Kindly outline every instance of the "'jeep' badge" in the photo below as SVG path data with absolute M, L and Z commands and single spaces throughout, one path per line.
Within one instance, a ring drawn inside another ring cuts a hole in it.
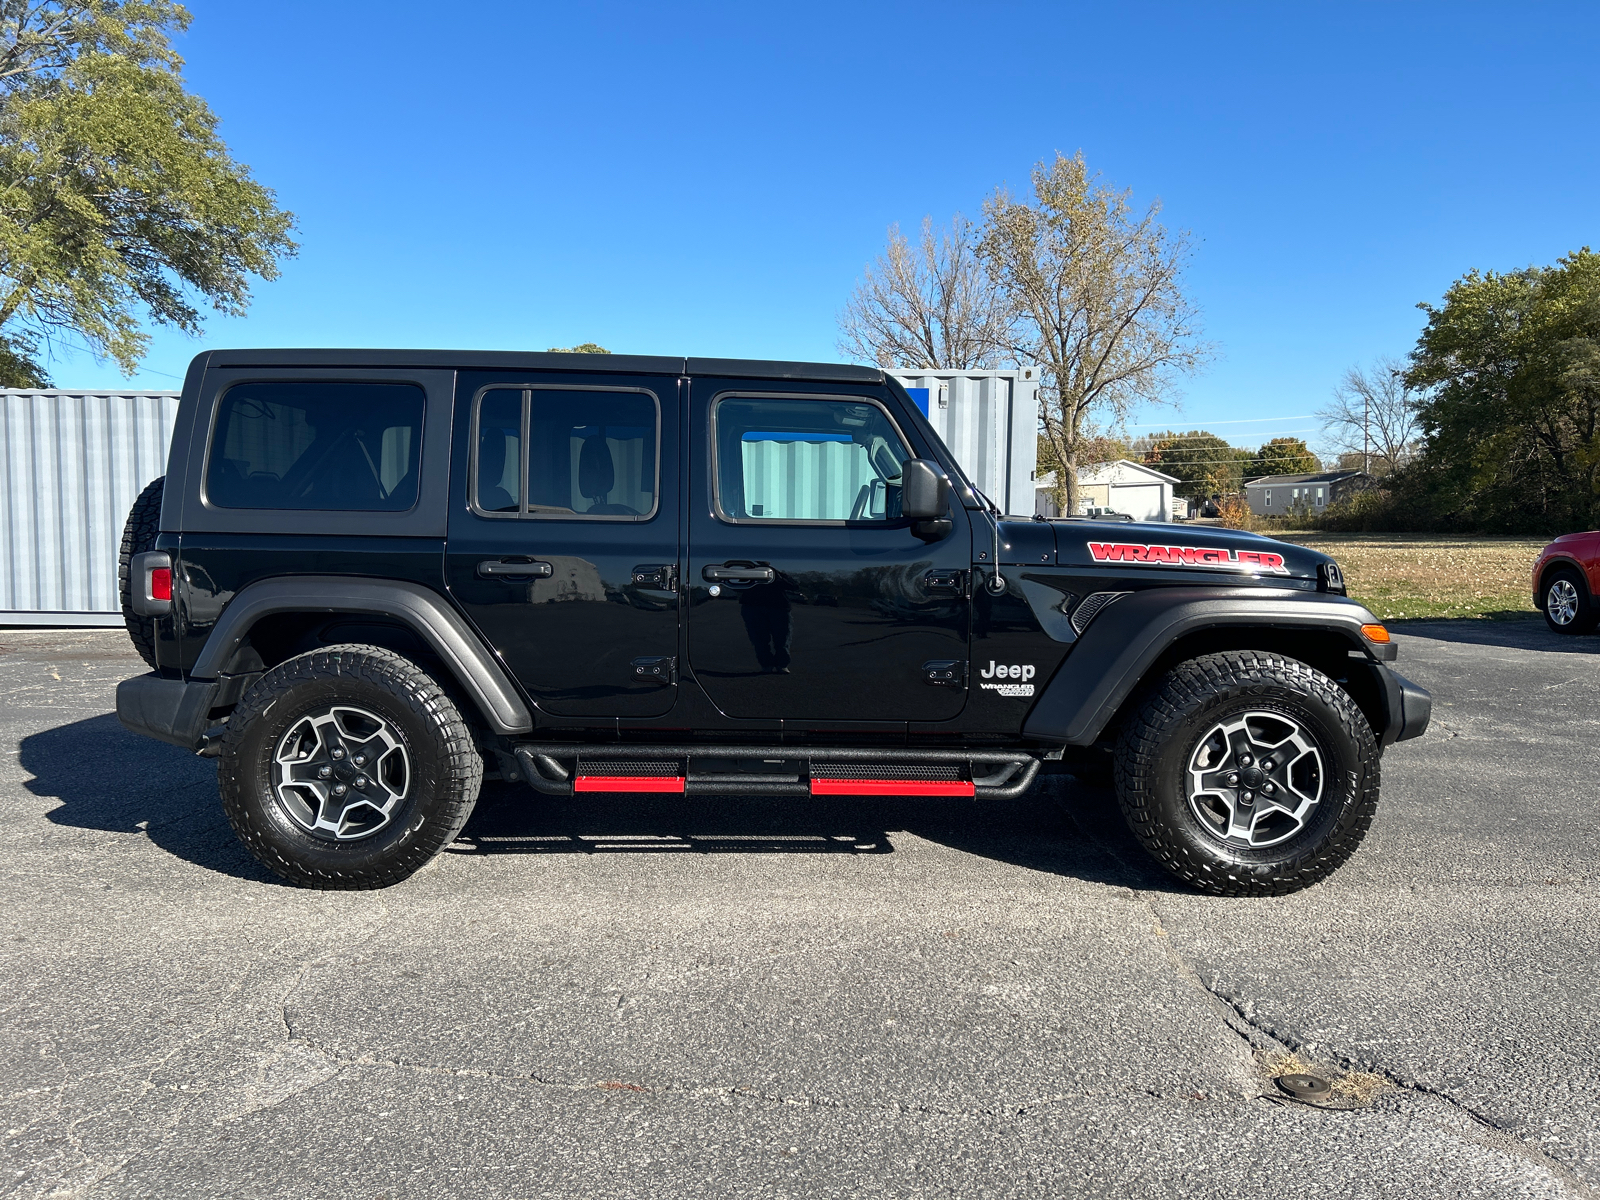
M 1037 668 L 1032 664 L 998 664 L 992 659 L 987 668 L 979 673 L 981 680 L 1001 680 L 1028 681 L 1034 677 Z M 1032 682 L 981 682 L 980 689 L 995 691 L 1001 696 L 1018 697 L 1033 697 L 1035 690 Z
M 1136 544 L 1088 542 L 1089 551 L 1096 562 L 1125 562 L 1152 565 L 1187 566 L 1222 569 L 1239 569 L 1285 575 L 1289 573 L 1280 554 L 1264 551 L 1235 550 L 1218 547 L 1169 546 Z

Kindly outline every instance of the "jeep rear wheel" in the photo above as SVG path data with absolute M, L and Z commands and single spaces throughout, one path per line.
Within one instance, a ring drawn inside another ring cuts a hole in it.
M 1140 843 L 1172 874 L 1208 892 L 1237 896 L 1283 894 L 1325 879 L 1352 854 L 1364 836 L 1376 808 L 1380 780 L 1379 749 L 1366 718 L 1348 694 L 1326 675 L 1297 660 L 1263 652 L 1242 651 L 1209 655 L 1180 664 L 1161 680 L 1122 735 L 1117 752 L 1117 792 L 1125 817 Z
M 287 660 L 261 677 L 245 694 L 229 721 L 219 762 L 219 786 L 226 815 L 242 842 L 268 868 L 297 885 L 327 889 L 359 889 L 389 886 L 408 877 L 452 841 L 472 811 L 481 783 L 482 763 L 460 712 L 431 676 L 402 656 L 373 646 L 334 646 Z

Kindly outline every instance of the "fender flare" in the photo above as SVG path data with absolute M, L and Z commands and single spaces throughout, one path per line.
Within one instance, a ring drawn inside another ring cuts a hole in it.
M 1244 627 L 1285 631 L 1334 632 L 1375 665 L 1394 659 L 1397 647 L 1370 643 L 1360 633 L 1361 624 L 1378 624 L 1377 618 L 1360 603 L 1339 597 L 1284 589 L 1159 587 L 1141 590 L 1104 609 L 1093 621 L 1051 679 L 1025 720 L 1023 733 L 1031 738 L 1082 746 L 1091 745 L 1162 654 L 1178 640 L 1191 633 L 1214 628 Z
M 1582 561 L 1572 555 L 1562 552 L 1556 552 L 1547 557 L 1540 566 L 1538 580 L 1533 587 L 1533 607 L 1542 613 L 1544 602 L 1542 593 L 1545 589 L 1545 581 L 1552 570 L 1564 566 L 1574 568 L 1586 593 L 1593 600 L 1593 590 L 1590 586 L 1588 570 Z
M 529 732 L 533 727 L 532 717 L 509 678 L 462 616 L 438 592 L 406 580 L 306 575 L 272 577 L 245 586 L 224 608 L 190 671 L 191 680 L 204 681 L 218 680 L 251 629 L 264 616 L 290 612 L 365 613 L 394 618 L 415 632 L 439 655 L 457 683 L 469 694 L 496 734 L 507 735 Z

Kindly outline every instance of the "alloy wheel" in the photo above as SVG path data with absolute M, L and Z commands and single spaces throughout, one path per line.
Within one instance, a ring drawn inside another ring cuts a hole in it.
M 299 828 L 316 837 L 331 841 L 352 841 L 371 836 L 386 827 L 408 794 L 411 782 L 411 767 L 405 744 L 390 722 L 369 710 L 348 706 L 328 706 L 306 714 L 293 723 L 280 739 L 273 756 L 273 793 L 281 809 Z
M 1281 712 L 1251 711 L 1218 722 L 1200 738 L 1189 759 L 1187 797 L 1190 809 L 1209 833 L 1231 845 L 1259 850 L 1282 843 L 1303 829 L 1321 799 L 1325 783 L 1322 753 L 1303 725 Z
M 1579 594 L 1574 584 L 1567 578 L 1559 578 L 1552 582 L 1547 591 L 1546 609 L 1552 623 L 1558 626 L 1568 626 L 1576 620 L 1580 602 Z

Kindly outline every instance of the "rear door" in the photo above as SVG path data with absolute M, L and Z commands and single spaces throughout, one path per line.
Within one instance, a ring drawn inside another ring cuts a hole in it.
M 739 718 L 776 718 L 808 724 L 946 720 L 962 711 L 969 628 L 970 530 L 960 504 L 952 505 L 953 532 L 929 545 L 899 515 L 900 463 L 928 453 L 909 438 L 885 394 L 843 385 L 697 378 L 690 385 L 689 409 L 691 460 L 688 651 L 696 679 L 724 715 Z
M 666 714 L 675 704 L 679 629 L 678 562 L 681 490 L 678 485 L 679 379 L 667 376 L 541 373 L 461 372 L 458 378 L 452 508 L 445 551 L 448 588 L 542 711 L 564 717 L 645 717 Z

